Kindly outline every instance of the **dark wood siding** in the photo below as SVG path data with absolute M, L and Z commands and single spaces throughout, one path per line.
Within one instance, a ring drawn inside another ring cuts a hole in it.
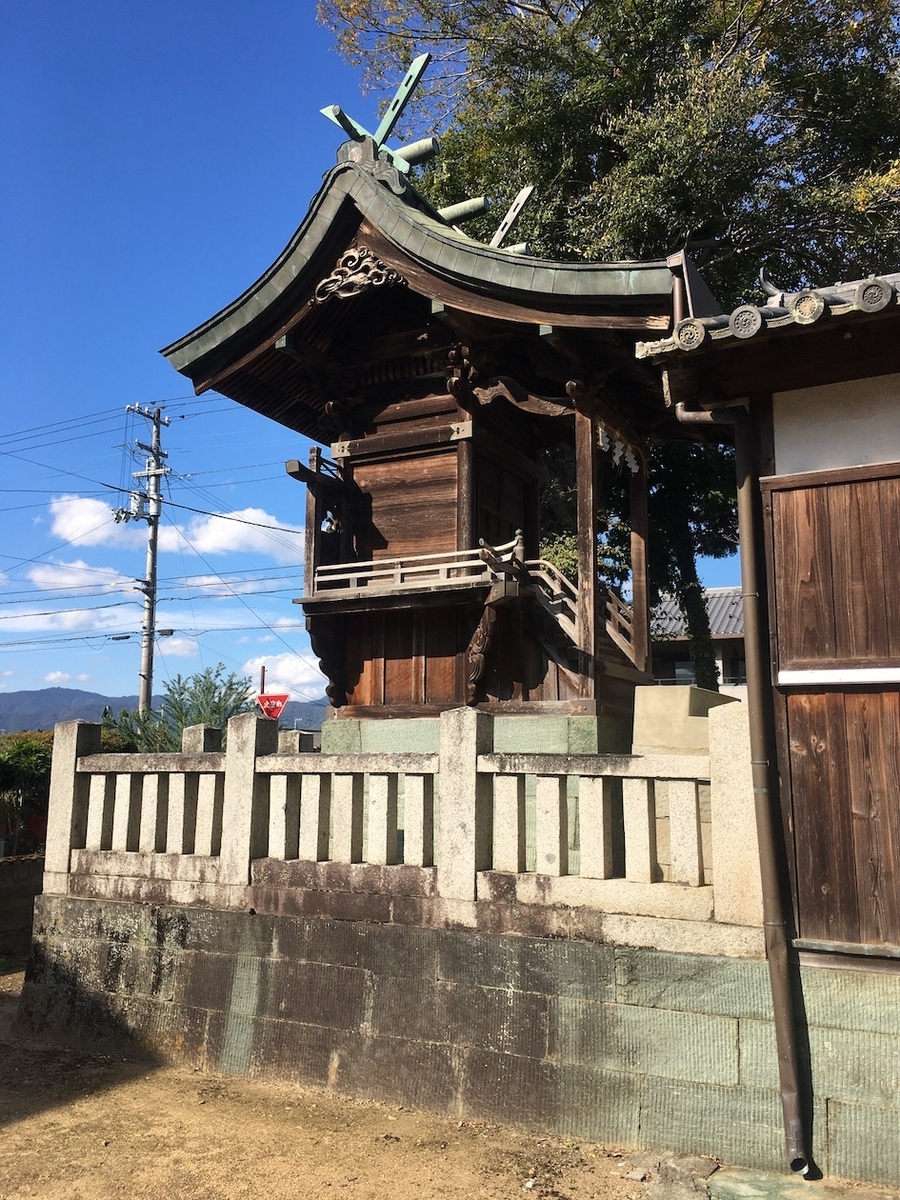
M 895 689 L 875 691 L 830 691 L 786 695 L 800 933 L 803 938 L 875 945 L 900 944 L 900 692 Z
M 455 551 L 457 538 L 457 446 L 453 445 L 440 451 L 354 464 L 354 481 L 371 506 L 369 512 L 357 514 L 357 556 L 361 560 Z
M 524 530 L 526 523 L 526 481 L 519 475 L 501 466 L 495 461 L 479 456 L 477 460 L 476 477 L 476 539 L 482 539 L 490 545 L 502 545 L 512 540 L 520 529 Z
M 868 666 L 900 664 L 900 479 L 877 479 L 834 483 L 772 491 L 772 532 L 774 553 L 778 666 L 782 669 L 808 669 L 826 665 Z
M 900 686 L 894 681 L 878 685 L 852 673 L 863 669 L 900 667 L 900 467 L 881 467 L 765 481 L 767 553 L 772 573 L 770 600 L 774 641 L 775 692 L 786 838 L 788 843 L 798 935 L 802 940 L 872 947 L 900 947 Z M 810 674 L 801 684 L 781 676 L 783 671 L 842 671 L 844 680 L 837 684 Z
M 459 606 L 444 608 L 423 608 L 380 611 L 357 614 L 349 624 L 347 647 L 348 678 L 347 703 L 355 706 L 403 709 L 452 707 L 462 702 L 458 675 L 462 665 L 462 656 L 480 613 L 480 608 Z

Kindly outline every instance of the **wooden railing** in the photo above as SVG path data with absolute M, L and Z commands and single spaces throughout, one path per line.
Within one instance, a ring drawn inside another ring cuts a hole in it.
M 532 588 L 532 594 L 574 645 L 580 645 L 577 630 L 577 589 L 553 564 L 544 559 L 522 561 L 516 558 L 522 539 L 517 538 L 502 546 L 346 563 L 318 567 L 315 574 L 313 595 L 340 593 L 342 598 L 360 592 L 393 592 L 413 589 L 466 587 L 479 584 L 491 585 L 503 574 L 514 574 Z M 614 592 L 608 588 L 602 599 L 606 610 L 605 627 L 610 639 L 635 663 L 634 637 L 631 608 Z
M 634 633 L 632 609 L 611 589 L 607 588 L 602 600 L 606 609 L 606 632 L 614 643 L 637 665 L 634 643 Z
M 45 885 L 50 892 L 230 908 L 244 907 L 252 884 L 335 888 L 345 891 L 426 895 L 457 903 L 515 897 L 516 904 L 587 907 L 613 912 L 707 920 L 712 915 L 709 852 L 701 832 L 700 794 L 710 774 L 707 759 L 681 756 L 494 754 L 492 716 L 463 708 L 442 715 L 439 753 L 319 754 L 299 751 L 299 734 L 277 732 L 274 722 L 251 715 L 231 719 L 225 753 L 215 747 L 213 730 L 186 730 L 183 754 L 99 754 L 99 727 L 76 721 L 56 727 Z M 666 826 L 667 853 L 660 854 L 660 830 Z
M 490 583 L 493 577 L 490 566 L 482 559 L 478 549 L 399 557 L 318 567 L 315 574 L 314 595 L 324 592 L 332 593 L 334 589 L 354 591 L 391 591 L 436 586 L 468 586 L 479 583 Z

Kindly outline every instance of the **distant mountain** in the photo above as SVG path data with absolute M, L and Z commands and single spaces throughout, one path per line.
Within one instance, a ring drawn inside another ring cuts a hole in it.
M 123 709 L 137 708 L 138 695 L 112 697 L 76 689 L 52 687 L 33 691 L 0 692 L 0 731 L 10 732 L 49 729 L 59 722 L 79 719 L 99 722 L 105 707 L 109 706 L 115 715 Z M 324 695 L 320 702 L 289 701 L 279 723 L 286 728 L 318 729 L 330 708 Z M 161 697 L 154 697 L 154 706 L 161 701 Z

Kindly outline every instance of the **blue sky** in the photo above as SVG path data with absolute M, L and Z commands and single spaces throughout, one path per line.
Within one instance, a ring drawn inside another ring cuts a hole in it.
M 303 439 L 219 396 L 197 397 L 157 352 L 230 302 L 271 263 L 299 224 L 343 136 L 317 110 L 338 102 L 364 124 L 374 123 L 381 98 L 360 95 L 360 75 L 336 57 L 329 33 L 316 25 L 314 0 L 154 0 L 153 4 L 113 0 L 6 5 L 0 59 L 0 150 L 5 183 L 0 194 L 2 405 L 0 453 L 0 691 L 61 685 L 116 695 L 137 693 L 141 599 L 133 583 L 144 574 L 145 525 L 114 523 L 111 513 L 145 459 L 133 443 L 148 440 L 148 422 L 126 412 L 126 405 L 162 406 L 171 423 L 162 436 L 170 467 L 160 541 L 158 627 L 176 630 L 157 645 L 155 683 L 218 664 L 256 677 L 265 661 L 270 687 L 301 699 L 320 697 L 323 685 L 292 597 L 301 594 L 303 487 L 284 475 L 283 462 L 308 453 Z M 705 572 L 709 583 L 737 582 L 736 559 Z

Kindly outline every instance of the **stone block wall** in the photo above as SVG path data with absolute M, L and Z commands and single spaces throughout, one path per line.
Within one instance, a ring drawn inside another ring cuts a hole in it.
M 45 895 L 37 902 L 36 941 L 19 1020 L 22 1031 L 112 1047 L 127 1039 L 150 1055 L 220 1071 L 291 1080 L 363 1097 L 435 1109 L 471 1118 L 515 1123 L 588 1139 L 717 1156 L 734 1164 L 784 1171 L 782 1129 L 767 969 L 763 961 L 639 949 L 587 941 L 525 937 L 478 931 L 165 907 Z M 813 1153 L 823 1172 L 900 1185 L 900 1045 L 900 975 L 803 968 L 802 980 L 813 1088 Z

